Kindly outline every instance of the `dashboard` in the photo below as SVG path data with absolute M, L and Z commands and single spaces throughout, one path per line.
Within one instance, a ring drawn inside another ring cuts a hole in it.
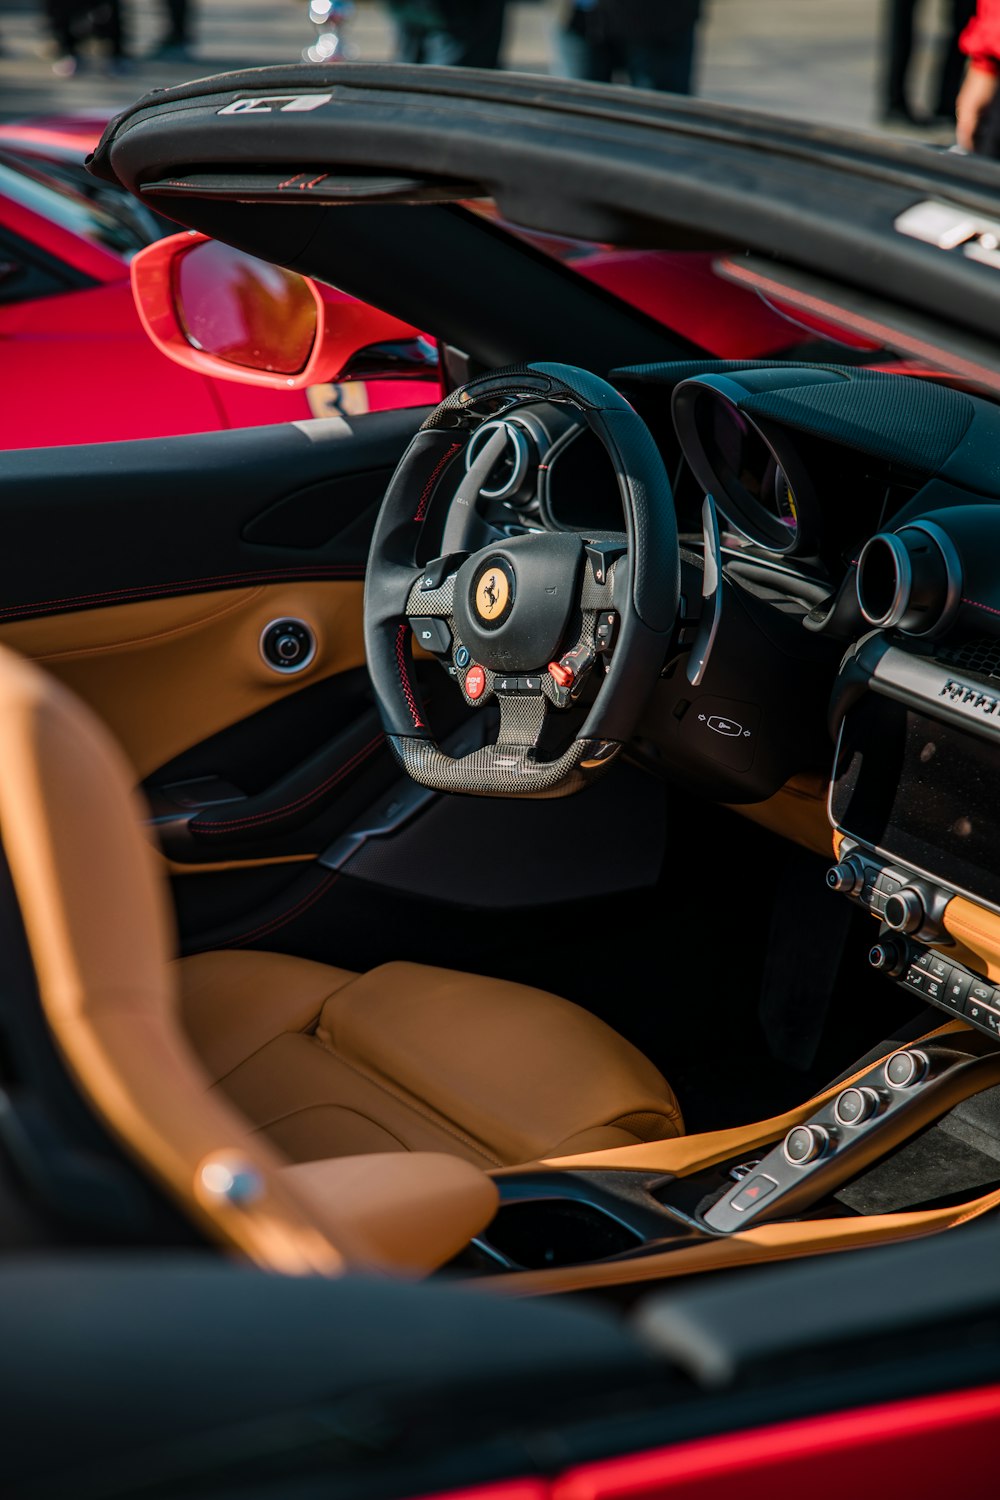
M 1000 937 L 1000 803 L 995 792 L 1000 753 L 1000 409 L 988 401 L 936 381 L 858 366 L 708 361 L 620 369 L 611 378 L 646 420 L 672 477 L 681 540 L 682 604 L 676 647 L 650 699 L 633 751 L 672 781 L 751 813 L 806 774 L 828 789 L 827 813 L 840 854 L 829 884 L 863 906 L 879 924 L 871 961 L 914 992 L 1000 1036 Z M 606 536 L 623 530 L 615 485 L 599 481 L 609 461 L 576 412 L 542 402 L 495 414 L 470 446 L 470 463 L 488 432 L 507 428 L 507 450 L 480 496 L 483 537 L 547 529 Z M 691 647 L 706 606 L 705 579 L 717 562 L 720 573 L 711 657 L 697 682 L 690 670 Z M 715 558 L 703 515 L 707 495 L 718 518 Z

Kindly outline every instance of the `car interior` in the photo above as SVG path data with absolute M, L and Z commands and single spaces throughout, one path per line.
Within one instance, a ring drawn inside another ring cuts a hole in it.
M 93 170 L 127 177 L 131 149 L 156 210 L 383 306 L 439 339 L 441 404 L 177 438 L 11 453 L 0 476 L 0 511 L 10 543 L 0 563 L 0 820 L 8 952 L 1 1053 L 13 1105 L 0 1119 L 10 1243 L 218 1245 L 267 1270 L 432 1278 L 512 1297 L 584 1291 L 618 1304 L 665 1279 L 928 1236 L 987 1215 L 1000 1204 L 1000 900 L 989 754 L 1000 702 L 998 409 L 983 381 L 909 363 L 898 349 L 779 299 L 787 348 L 726 360 L 580 276 L 469 185 L 385 187 L 382 207 L 308 201 L 288 210 L 259 161 L 252 184 L 159 164 L 155 131 L 141 112 L 108 132 Z M 406 286 L 386 297 L 401 244 L 419 241 Z M 710 244 L 720 286 L 734 287 L 733 244 Z M 599 239 L 567 210 L 552 231 Z M 189 89 L 175 133 L 198 129 Z M 666 258 L 691 249 L 680 235 L 656 243 Z

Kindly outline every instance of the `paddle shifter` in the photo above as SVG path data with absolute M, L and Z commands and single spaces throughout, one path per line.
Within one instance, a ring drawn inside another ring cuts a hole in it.
M 687 677 L 692 686 L 698 686 L 703 680 L 720 623 L 722 600 L 721 547 L 717 512 L 713 496 L 706 493 L 702 506 L 703 556 L 702 607 L 695 640 L 687 663 Z

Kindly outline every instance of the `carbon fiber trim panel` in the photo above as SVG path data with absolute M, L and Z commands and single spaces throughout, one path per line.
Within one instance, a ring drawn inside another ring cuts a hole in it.
M 389 736 L 388 744 L 400 767 L 421 784 L 440 791 L 482 796 L 552 798 L 570 795 L 580 790 L 605 772 L 618 756 L 622 746 L 612 741 L 576 740 L 560 758 L 550 762 L 539 762 L 529 746 L 495 744 L 457 760 L 449 757 L 429 741 L 400 736 Z

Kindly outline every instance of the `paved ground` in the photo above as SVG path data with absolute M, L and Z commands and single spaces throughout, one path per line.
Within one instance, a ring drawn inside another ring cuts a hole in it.
M 698 88 L 703 95 L 819 121 L 867 128 L 875 124 L 880 6 L 876 0 L 705 0 Z M 72 79 L 56 78 L 51 71 L 40 0 L 0 0 L 0 117 L 95 108 L 111 110 L 128 103 L 147 89 L 240 66 L 295 60 L 313 33 L 306 17 L 306 0 L 190 0 L 199 9 L 198 42 L 191 61 L 169 64 L 138 61 L 126 76 L 110 76 L 96 57 Z M 549 34 L 559 7 L 558 0 L 511 4 L 506 60 L 509 67 L 546 71 Z M 362 56 L 373 61 L 391 58 L 392 35 L 378 0 L 359 0 L 351 34 Z M 124 0 L 131 26 L 133 51 L 139 56 L 152 48 L 162 25 L 160 0 Z M 939 16 L 933 0 L 925 0 L 925 40 L 932 40 Z M 926 45 L 917 67 L 922 81 L 927 55 Z

